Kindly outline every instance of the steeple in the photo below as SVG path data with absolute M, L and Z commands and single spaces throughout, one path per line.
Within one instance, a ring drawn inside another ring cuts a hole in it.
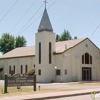
M 38 32 L 44 31 L 48 31 L 53 32 L 53 30 L 49 17 L 47 11 L 46 6 L 45 4 L 45 9 L 40 23 L 38 30 Z

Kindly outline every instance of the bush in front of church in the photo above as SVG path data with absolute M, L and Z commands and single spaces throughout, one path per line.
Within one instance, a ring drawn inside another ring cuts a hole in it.
M 34 75 L 35 71 L 35 68 L 33 67 L 29 69 L 27 73 L 29 75 Z

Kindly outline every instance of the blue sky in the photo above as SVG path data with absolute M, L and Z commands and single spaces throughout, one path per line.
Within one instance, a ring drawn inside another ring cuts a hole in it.
M 78 38 L 82 38 L 89 37 L 100 23 L 100 0 L 56 0 L 46 0 L 48 1 L 47 8 L 54 3 L 48 11 L 49 17 L 50 19 L 55 33 L 61 35 L 64 29 L 69 30 L 70 33 L 72 37 L 77 36 Z M 44 4 L 41 8 L 36 14 L 34 13 L 38 10 L 43 3 L 43 0 L 18 0 L 18 2 L 16 4 L 6 16 L 5 16 L 3 20 L 2 18 L 12 6 L 16 1 L 17 0 L 0 0 L 0 38 L 2 34 L 7 32 L 15 36 L 17 36 L 19 33 L 22 37 L 22 35 L 26 38 L 27 42 L 27 46 L 35 45 L 35 33 L 37 33 L 37 30 L 42 16 L 39 16 L 43 13 L 44 9 Z M 94 34 L 90 39 L 100 48 L 100 27 L 98 27 L 98 28 Z M 24 29 L 32 23 L 33 23 L 32 25 L 20 34 L 19 32 L 25 25 L 29 20 L 31 21 L 28 23 Z M 19 21 L 32 4 L 33 2 L 34 4 L 31 8 L 19 23 L 17 22 Z M 34 14 L 36 15 L 30 20 L 30 19 Z M 18 24 L 13 30 L 13 27 L 18 23 Z M 53 2 L 57 1 L 56 2 L 56 3 Z

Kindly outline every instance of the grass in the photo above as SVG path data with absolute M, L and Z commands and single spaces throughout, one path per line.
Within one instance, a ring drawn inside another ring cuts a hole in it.
M 42 93 L 55 92 L 64 91 L 68 91 L 77 90 L 75 89 L 43 89 L 35 91 L 33 91 L 33 88 L 23 87 L 21 87 L 22 91 L 18 91 L 17 88 L 18 87 L 8 87 L 8 93 L 4 94 L 2 90 L 1 92 L 2 89 L 3 91 L 3 87 L 1 85 L 0 87 L 0 97 L 11 96 L 25 95 L 34 94 Z

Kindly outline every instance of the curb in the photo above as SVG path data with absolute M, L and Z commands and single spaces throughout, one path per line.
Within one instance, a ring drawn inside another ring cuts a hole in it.
M 64 94 L 60 95 L 50 96 L 45 97 L 41 97 L 33 98 L 35 97 L 28 99 L 21 99 L 24 100 L 39 100 L 50 99 L 59 98 L 66 97 L 77 96 L 82 95 L 86 95 L 90 94 L 90 96 L 92 92 L 87 92 L 83 93 L 79 93 L 71 94 L 62 95 Z M 100 91 L 96 91 L 94 92 L 99 93 Z

